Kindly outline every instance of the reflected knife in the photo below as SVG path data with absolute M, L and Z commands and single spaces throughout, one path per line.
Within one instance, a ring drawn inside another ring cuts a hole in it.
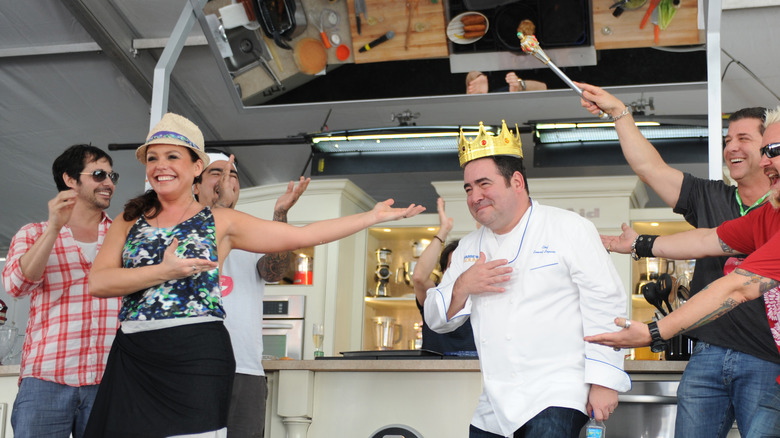
M 361 32 L 361 20 L 360 16 L 361 12 L 366 19 L 367 19 L 366 11 L 365 0 L 355 0 L 355 6 L 356 26 L 357 32 L 360 36 Z

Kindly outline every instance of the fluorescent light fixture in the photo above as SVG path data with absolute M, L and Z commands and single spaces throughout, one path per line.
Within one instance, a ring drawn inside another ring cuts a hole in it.
M 536 142 L 543 144 L 568 143 L 604 141 L 618 141 L 617 133 L 612 122 L 603 123 L 577 123 L 559 124 L 539 123 L 535 127 Z M 656 122 L 635 122 L 644 137 L 649 140 L 664 139 L 699 138 L 708 138 L 708 131 L 706 126 L 685 125 L 667 125 Z
M 453 152 L 457 151 L 461 128 L 466 138 L 473 138 L 479 133 L 479 126 L 434 126 L 430 127 L 404 126 L 391 128 L 377 128 L 335 132 L 312 136 L 313 147 L 320 152 L 329 153 L 372 152 L 401 152 L 405 153 L 414 152 Z M 498 129 L 492 126 L 484 126 L 487 132 L 495 133 Z

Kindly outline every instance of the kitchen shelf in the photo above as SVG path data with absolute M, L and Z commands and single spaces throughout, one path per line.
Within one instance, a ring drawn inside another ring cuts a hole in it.
M 365 300 L 366 304 L 379 308 L 386 307 L 396 308 L 400 306 L 405 307 L 415 307 L 415 297 L 394 297 L 380 298 L 366 297 Z

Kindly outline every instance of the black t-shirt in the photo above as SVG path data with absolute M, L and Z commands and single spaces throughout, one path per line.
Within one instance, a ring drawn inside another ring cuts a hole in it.
M 462 325 L 452 332 L 442 334 L 437 333 L 430 329 L 424 319 L 424 312 L 423 308 L 415 298 L 415 302 L 423 318 L 422 337 L 423 341 L 422 345 L 422 349 L 438 352 L 447 355 L 467 355 L 471 356 L 476 354 L 476 348 L 472 328 L 470 321 L 466 321 Z
M 770 331 L 763 297 L 744 303 L 712 322 L 686 333 L 690 336 L 711 344 L 743 352 L 764 360 L 780 363 L 780 355 Z M 701 179 L 685 173 L 678 202 L 674 209 L 675 213 L 682 214 L 688 223 L 697 228 L 713 228 L 728 220 L 740 217 L 740 209 L 735 196 L 736 188 L 720 181 Z M 695 294 L 713 281 L 723 276 L 723 269 L 729 257 L 710 257 L 712 258 L 697 259 L 690 287 L 691 294 Z

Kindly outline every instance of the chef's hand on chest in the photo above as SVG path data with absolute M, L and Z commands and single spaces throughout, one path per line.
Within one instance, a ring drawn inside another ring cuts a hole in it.
M 459 276 L 453 287 L 453 295 L 457 296 L 464 299 L 470 295 L 488 293 L 500 293 L 506 291 L 502 284 L 510 281 L 513 268 L 508 265 L 508 260 L 504 259 L 493 260 L 488 262 L 484 253 L 480 252 L 479 259 Z

